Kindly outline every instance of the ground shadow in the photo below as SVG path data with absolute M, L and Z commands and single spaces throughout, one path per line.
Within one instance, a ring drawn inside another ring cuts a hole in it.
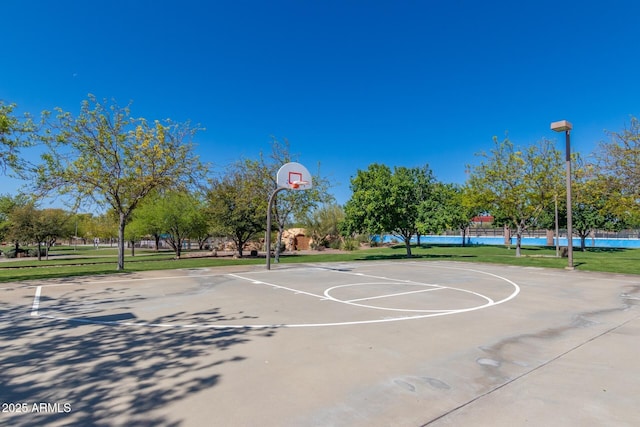
M 135 315 L 128 312 L 112 314 L 98 311 L 90 318 L 79 321 L 57 320 L 31 316 L 29 303 L 22 306 L 12 306 L 0 302 L 0 358 L 1 374 L 0 402 L 27 403 L 26 413 L 2 414 L 6 425 L 19 426 L 48 425 L 54 424 L 91 426 L 116 425 L 115 417 L 129 425 L 177 426 L 182 422 L 178 413 L 172 419 L 162 416 L 152 416 L 149 412 L 188 397 L 205 389 L 216 386 L 221 378 L 219 365 L 229 363 L 241 363 L 245 358 L 240 351 L 243 344 L 255 339 L 263 339 L 274 335 L 275 329 L 230 329 L 133 327 L 118 325 L 119 321 L 136 322 Z M 147 323 L 172 323 L 196 324 L 206 319 L 210 321 L 231 319 L 216 308 L 200 313 L 179 313 L 152 320 Z M 45 411 L 34 411 L 32 404 L 49 404 Z
M 584 252 L 603 253 L 611 253 L 624 252 L 629 251 L 625 248 L 618 248 L 598 247 L 586 247 Z M 582 252 L 582 249 L 579 247 L 574 247 L 574 251 L 578 251 Z

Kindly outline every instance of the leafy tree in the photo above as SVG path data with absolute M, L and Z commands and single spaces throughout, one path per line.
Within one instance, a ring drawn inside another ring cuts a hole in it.
M 334 203 L 330 203 L 322 206 L 319 208 L 307 213 L 301 221 L 302 225 L 310 235 L 316 248 L 321 248 L 331 245 L 331 243 L 340 239 L 340 223 L 344 220 L 345 214 L 341 206 Z
M 556 183 L 562 178 L 561 155 L 549 140 L 544 140 L 523 149 L 518 149 L 507 137 L 501 142 L 494 137 L 495 148 L 489 154 L 483 153 L 478 154 L 483 160 L 471 170 L 468 184 L 473 195 L 472 205 L 479 210 L 493 213 L 496 222 L 506 224 L 516 235 L 516 256 L 520 256 L 522 236 L 525 230 L 535 225 L 546 206 L 553 202 L 553 196 Z
M 276 263 L 279 259 L 280 249 L 282 245 L 282 235 L 286 228 L 286 224 L 296 218 L 303 218 L 306 212 L 312 210 L 320 204 L 332 202 L 333 198 L 328 192 L 329 185 L 328 180 L 320 175 L 320 169 L 318 165 L 318 171 L 312 176 L 313 188 L 302 191 L 286 191 L 278 193 L 273 208 L 272 217 L 278 228 L 276 251 Z M 269 196 L 277 187 L 276 177 L 278 171 L 282 165 L 297 160 L 295 156 L 291 154 L 288 140 L 281 143 L 274 138 L 272 142 L 272 150 L 268 160 L 261 154 L 259 160 L 250 164 L 262 184 L 267 191 L 265 195 L 268 201 Z
M 143 201 L 133 215 L 131 222 L 129 226 L 135 228 L 134 234 L 138 236 L 150 236 L 154 239 L 155 251 L 159 251 L 161 237 L 165 231 L 163 228 L 162 219 L 157 209 L 161 196 L 156 190 Z
M 125 238 L 129 245 L 131 250 L 131 257 L 135 256 L 135 246 L 136 242 L 143 238 L 146 234 L 146 228 L 144 223 L 138 219 L 138 214 L 142 209 L 142 204 L 134 213 L 131 220 L 127 225 L 125 231 Z
M 81 239 L 83 244 L 86 244 L 88 240 L 92 237 L 90 231 L 92 228 L 92 224 L 95 219 L 92 213 L 76 213 L 72 220 L 74 224 L 74 235 L 76 239 Z
M 411 256 L 410 238 L 417 233 L 420 219 L 420 206 L 425 200 L 424 184 L 432 182 L 432 174 L 428 166 L 417 168 L 395 167 L 393 173 L 388 166 L 379 164 L 371 164 L 366 171 L 358 170 L 357 175 L 351 180 L 352 196 L 345 206 L 345 220 L 343 230 L 348 234 L 360 233 L 379 234 L 388 232 L 402 240 L 405 244 L 407 256 Z
M 8 167 L 18 172 L 24 168 L 25 162 L 20 158 L 19 149 L 31 145 L 31 139 L 30 137 L 35 130 L 35 126 L 29 116 L 25 115 L 22 119 L 16 117 L 14 113 L 16 106 L 15 104 L 6 104 L 0 99 L 0 168 L 6 174 Z
M 14 206 L 9 215 L 8 222 L 9 226 L 7 230 L 6 237 L 13 244 L 15 252 L 17 253 L 21 244 L 28 244 L 34 241 L 34 226 L 35 208 L 32 202 L 27 204 Z
M 352 195 L 345 205 L 345 220 L 343 224 L 343 232 L 348 235 L 361 233 L 376 234 L 382 234 L 388 230 L 389 218 L 387 206 L 390 195 L 390 184 L 392 173 L 391 169 L 385 165 L 375 163 L 368 166 L 367 170 L 358 170 L 356 176 L 351 179 L 351 185 Z
M 191 140 L 199 129 L 191 127 L 189 123 L 174 123 L 170 120 L 149 122 L 145 119 L 132 117 L 128 106 L 123 108 L 105 101 L 101 102 L 91 95 L 82 104 L 80 114 L 76 117 L 57 108 L 58 115 L 54 118 L 45 112 L 46 131 L 43 139 L 48 149 L 43 156 L 44 162 L 39 169 L 38 189 L 42 191 L 58 190 L 62 193 L 76 196 L 76 200 L 90 199 L 113 209 L 118 219 L 118 270 L 124 270 L 125 226 L 140 203 L 155 189 L 181 187 L 199 177 L 203 170 L 198 158 L 194 153 L 195 147 Z
M 418 207 L 417 216 L 418 214 L 416 233 L 418 247 L 420 243 L 421 234 L 435 233 L 441 231 L 436 228 L 432 228 L 435 224 L 433 221 L 434 217 L 433 212 L 433 206 L 435 195 L 435 187 L 437 182 L 428 166 L 421 168 L 414 168 L 408 169 L 413 176 L 415 191 L 414 197 Z
M 40 210 L 34 210 L 33 215 L 32 224 L 33 228 L 32 235 L 37 244 L 38 248 L 37 252 L 38 260 L 41 260 L 41 244 L 44 242 L 47 260 L 49 254 L 50 248 L 54 245 L 58 238 L 71 236 L 73 232 L 70 221 L 71 215 L 63 209 L 51 208 Z
M 479 213 L 478 209 L 473 207 L 470 203 L 469 192 L 467 188 L 454 184 L 436 182 L 433 187 L 432 196 L 425 200 L 420 206 L 421 215 L 418 227 L 423 234 L 431 233 L 438 234 L 451 229 L 460 230 L 462 237 L 462 246 L 466 245 L 466 232 L 471 223 L 473 217 Z
M 111 244 L 113 240 L 118 237 L 118 217 L 112 209 L 102 214 L 92 217 L 88 229 L 88 235 L 92 240 L 99 239 L 100 242 L 109 241 Z
M 10 241 L 14 244 L 14 248 L 17 252 L 21 240 L 20 233 L 13 230 L 16 217 L 16 210 L 29 206 L 31 202 L 29 200 L 27 196 L 20 194 L 14 196 L 6 194 L 8 195 L 0 195 L 0 241 Z
M 574 233 L 580 237 L 582 251 L 586 249 L 585 241 L 589 234 L 598 229 L 614 230 L 619 229 L 623 226 L 623 221 L 617 217 L 611 209 L 611 195 L 607 190 L 607 183 L 596 173 L 597 165 L 585 163 L 580 156 L 576 154 L 573 168 L 572 187 L 572 223 Z
M 42 249 L 43 242 L 48 259 L 49 248 L 54 245 L 58 238 L 70 236 L 73 232 L 70 226 L 69 220 L 71 216 L 69 213 L 61 209 L 51 208 L 39 210 L 32 201 L 22 204 L 15 204 L 8 215 L 8 237 L 14 243 L 14 248 L 17 252 L 21 243 L 29 244 L 35 242 L 37 246 L 37 259 L 41 261 Z
M 208 213 L 206 202 L 198 197 L 194 197 L 193 201 L 195 209 L 192 216 L 191 225 L 191 237 L 197 240 L 199 250 L 203 250 L 206 243 L 212 235 L 211 230 L 211 222 Z
M 208 205 L 208 210 L 212 227 L 216 234 L 230 237 L 236 246 L 239 256 L 242 257 L 245 244 L 266 229 L 266 216 L 268 197 L 268 190 L 263 179 L 263 175 L 256 162 L 245 160 L 231 165 L 222 177 L 212 180 L 210 189 L 207 195 Z
M 167 241 L 174 251 L 177 259 L 180 258 L 183 245 L 187 238 L 191 237 L 196 227 L 198 226 L 200 206 L 199 200 L 193 195 L 186 192 L 170 191 L 163 194 L 160 198 L 156 207 L 162 228 L 167 234 Z
M 632 116 L 630 125 L 619 132 L 608 132 L 610 140 L 601 142 L 597 154 L 599 174 L 606 186 L 608 193 L 615 196 L 608 199 L 608 206 L 617 216 L 635 224 L 640 224 L 640 121 Z

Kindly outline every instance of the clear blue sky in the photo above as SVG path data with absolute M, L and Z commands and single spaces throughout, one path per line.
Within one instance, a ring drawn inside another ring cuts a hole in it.
M 168 1 L 164 0 L 56 1 L 3 0 L 1 21 L 0 100 L 19 104 L 18 111 L 35 113 L 58 106 L 75 114 L 88 93 L 125 104 L 133 100 L 132 115 L 153 119 L 168 118 L 202 124 L 207 130 L 198 135 L 199 155 L 219 169 L 243 156 L 253 158 L 270 150 L 271 136 L 291 142 L 291 151 L 313 172 L 320 161 L 322 174 L 330 178 L 339 204 L 350 198 L 349 179 L 374 161 L 392 166 L 418 166 L 429 163 L 439 181 L 463 183 L 466 164 L 478 162 L 473 153 L 491 148 L 493 135 L 503 138 L 506 131 L 516 144 L 527 145 L 547 136 L 563 148 L 563 137 L 549 130 L 551 121 L 566 119 L 573 123 L 572 143 L 575 150 L 589 154 L 597 142 L 606 138 L 604 130 L 622 130 L 631 115 L 640 116 L 638 1 L 409 1 L 292 0 Z M 13 190 L 13 182 L 4 178 L 1 193 Z

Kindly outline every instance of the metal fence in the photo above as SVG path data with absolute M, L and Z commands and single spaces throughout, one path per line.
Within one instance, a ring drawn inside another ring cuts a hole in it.
M 618 231 L 614 231 L 596 230 L 587 237 L 591 238 L 622 239 L 640 239 L 640 229 L 625 229 Z M 467 232 L 467 236 L 484 237 L 499 237 L 505 235 L 505 231 L 503 228 L 493 227 L 470 227 Z M 528 229 L 523 233 L 523 237 L 542 238 L 547 236 L 547 229 Z M 461 234 L 460 230 L 448 230 L 441 235 L 452 236 L 460 236 Z M 566 229 L 559 229 L 559 236 L 566 236 L 567 232 Z M 512 236 L 514 233 L 512 230 Z

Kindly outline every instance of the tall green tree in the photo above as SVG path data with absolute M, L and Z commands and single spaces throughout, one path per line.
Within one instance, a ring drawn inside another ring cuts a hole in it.
M 28 245 L 35 241 L 37 238 L 34 232 L 36 228 L 35 224 L 36 214 L 36 208 L 32 201 L 28 203 L 14 206 L 11 210 L 8 217 L 8 225 L 6 235 L 6 239 L 11 242 L 16 253 L 19 251 L 20 245 Z
M 213 233 L 232 239 L 240 257 L 243 257 L 243 249 L 246 243 L 257 236 L 266 229 L 266 216 L 268 197 L 268 190 L 262 174 L 255 161 L 245 159 L 229 166 L 223 175 L 211 181 L 210 188 L 207 194 L 207 205 Z
M 319 249 L 323 247 L 328 246 L 332 243 L 340 239 L 340 225 L 345 216 L 344 210 L 341 206 L 334 203 L 330 203 L 306 213 L 305 217 L 300 221 L 308 234 L 313 240 L 314 246 Z
M 3 173 L 7 173 L 8 168 L 20 173 L 27 164 L 20 156 L 20 149 L 31 145 L 32 141 L 31 137 L 36 129 L 32 120 L 28 115 L 19 118 L 15 114 L 16 104 L 7 104 L 0 100 L 0 169 Z
M 166 240 L 174 251 L 177 260 L 181 257 L 182 250 L 186 240 L 194 235 L 199 224 L 201 207 L 199 199 L 190 193 L 182 191 L 169 191 L 162 194 L 155 208 L 158 214 L 161 226 L 167 235 Z
M 135 256 L 135 250 L 136 242 L 140 241 L 147 234 L 145 231 L 145 226 L 138 218 L 137 214 L 142 210 L 142 206 L 136 210 L 132 216 L 132 220 L 130 220 L 126 227 L 125 232 L 125 238 L 129 245 L 131 250 L 130 253 L 132 257 Z
M 601 180 L 606 183 L 607 192 L 616 196 L 610 198 L 608 204 L 610 208 L 618 217 L 623 218 L 628 222 L 640 226 L 640 121 L 635 117 L 631 117 L 630 125 L 626 127 L 620 132 L 608 132 L 609 140 L 601 142 L 597 154 L 599 175 Z
M 489 153 L 478 153 L 482 160 L 480 164 L 472 168 L 468 181 L 469 186 L 474 199 L 472 205 L 481 211 L 491 212 L 498 222 L 502 222 L 516 233 L 516 256 L 521 256 L 521 245 L 523 233 L 529 228 L 536 225 L 539 218 L 549 204 L 553 203 L 554 190 L 558 181 L 562 179 L 561 153 L 547 139 L 523 148 L 517 148 L 507 137 L 501 142 L 494 136 L 494 149 Z
M 211 221 L 209 216 L 209 212 L 206 200 L 204 198 L 194 195 L 193 200 L 195 210 L 192 215 L 191 224 L 191 232 L 190 237 L 197 240 L 199 250 L 203 250 L 207 242 L 212 235 Z
M 314 209 L 321 204 L 333 202 L 333 197 L 328 193 L 329 181 L 320 174 L 320 166 L 319 164 L 316 173 L 312 172 L 313 187 L 307 190 L 299 191 L 281 191 L 276 197 L 272 213 L 273 222 L 277 227 L 277 242 L 275 254 L 276 262 L 278 261 L 282 244 L 282 237 L 287 225 L 297 218 L 303 218 L 305 213 Z M 267 191 L 265 196 L 268 200 L 270 195 L 277 187 L 277 172 L 284 164 L 294 161 L 298 161 L 297 156 L 291 153 L 289 141 L 280 142 L 275 137 L 272 141 L 270 154 L 266 159 L 261 153 L 258 161 L 254 163 L 255 173 L 260 179 Z
M 169 191 L 156 192 L 143 202 L 132 216 L 132 220 L 127 229 L 131 228 L 129 235 L 130 239 L 139 239 L 148 234 L 155 239 L 156 247 L 158 249 L 160 239 L 164 238 L 175 253 L 177 260 L 181 256 L 183 247 L 187 239 L 200 236 L 205 218 L 203 203 L 193 192 L 171 190 Z
M 597 165 L 585 162 L 579 155 L 575 155 L 573 160 L 572 195 L 572 224 L 574 233 L 580 238 L 582 251 L 586 249 L 586 238 L 596 230 L 618 230 L 624 226 L 624 221 L 616 216 L 615 211 L 610 208 L 614 203 L 606 181 L 597 172 Z
M 388 232 L 390 223 L 388 204 L 391 191 L 389 184 L 391 180 L 392 172 L 388 166 L 381 164 L 375 163 L 368 166 L 367 170 L 358 170 L 356 174 L 351 180 L 352 195 L 345 205 L 345 219 L 343 225 L 343 232 L 348 235 L 367 233 L 373 235 Z
M 419 230 L 424 234 L 430 233 L 437 234 L 441 233 L 446 230 L 460 230 L 462 239 L 462 246 L 466 245 L 466 233 L 474 216 L 481 212 L 470 203 L 469 193 L 468 188 L 455 184 L 436 182 L 433 186 L 432 195 L 420 205 L 421 216 L 418 226 Z
M 204 170 L 195 151 L 195 146 L 192 139 L 199 129 L 191 127 L 190 123 L 175 123 L 169 120 L 149 122 L 142 118 L 135 118 L 131 115 L 129 106 L 122 108 L 115 103 L 101 102 L 91 95 L 83 102 L 78 117 L 58 109 L 55 117 L 45 113 L 45 132 L 43 140 L 48 148 L 39 171 L 38 189 L 44 192 L 56 190 L 64 194 L 75 196 L 78 201 L 89 199 L 113 209 L 118 219 L 118 270 L 124 270 L 125 227 L 135 209 L 153 190 L 165 188 L 179 188 L 201 177 Z
M 358 170 L 356 175 L 351 181 L 352 196 L 345 206 L 345 219 L 343 229 L 347 234 L 363 233 L 376 234 L 390 233 L 404 242 L 407 256 L 411 256 L 411 237 L 417 234 L 420 218 L 420 206 L 425 200 L 425 185 L 433 181 L 432 172 L 428 166 L 416 168 L 397 167 L 392 171 L 388 166 L 380 164 L 371 164 L 366 171 Z
M 163 228 L 162 219 L 156 207 L 160 200 L 161 194 L 155 191 L 149 195 L 133 214 L 131 222 L 129 225 L 135 229 L 134 235 L 141 236 L 147 235 L 152 237 L 154 241 L 155 251 L 159 251 L 161 237 L 165 231 Z
M 41 244 L 45 243 L 45 253 L 48 260 L 50 248 L 61 238 L 70 237 L 73 233 L 73 229 L 70 220 L 72 216 L 69 212 L 58 208 L 47 208 L 36 211 L 34 222 L 34 236 L 37 242 L 38 250 L 37 256 L 40 261 L 41 257 Z
M 29 206 L 31 203 L 28 197 L 22 194 L 14 195 L 4 194 L 0 196 L 0 241 L 10 241 L 14 244 L 14 248 L 17 250 L 19 246 L 20 238 L 18 237 L 19 233 L 13 233 L 14 220 L 15 218 L 14 212 L 18 209 L 24 207 Z

